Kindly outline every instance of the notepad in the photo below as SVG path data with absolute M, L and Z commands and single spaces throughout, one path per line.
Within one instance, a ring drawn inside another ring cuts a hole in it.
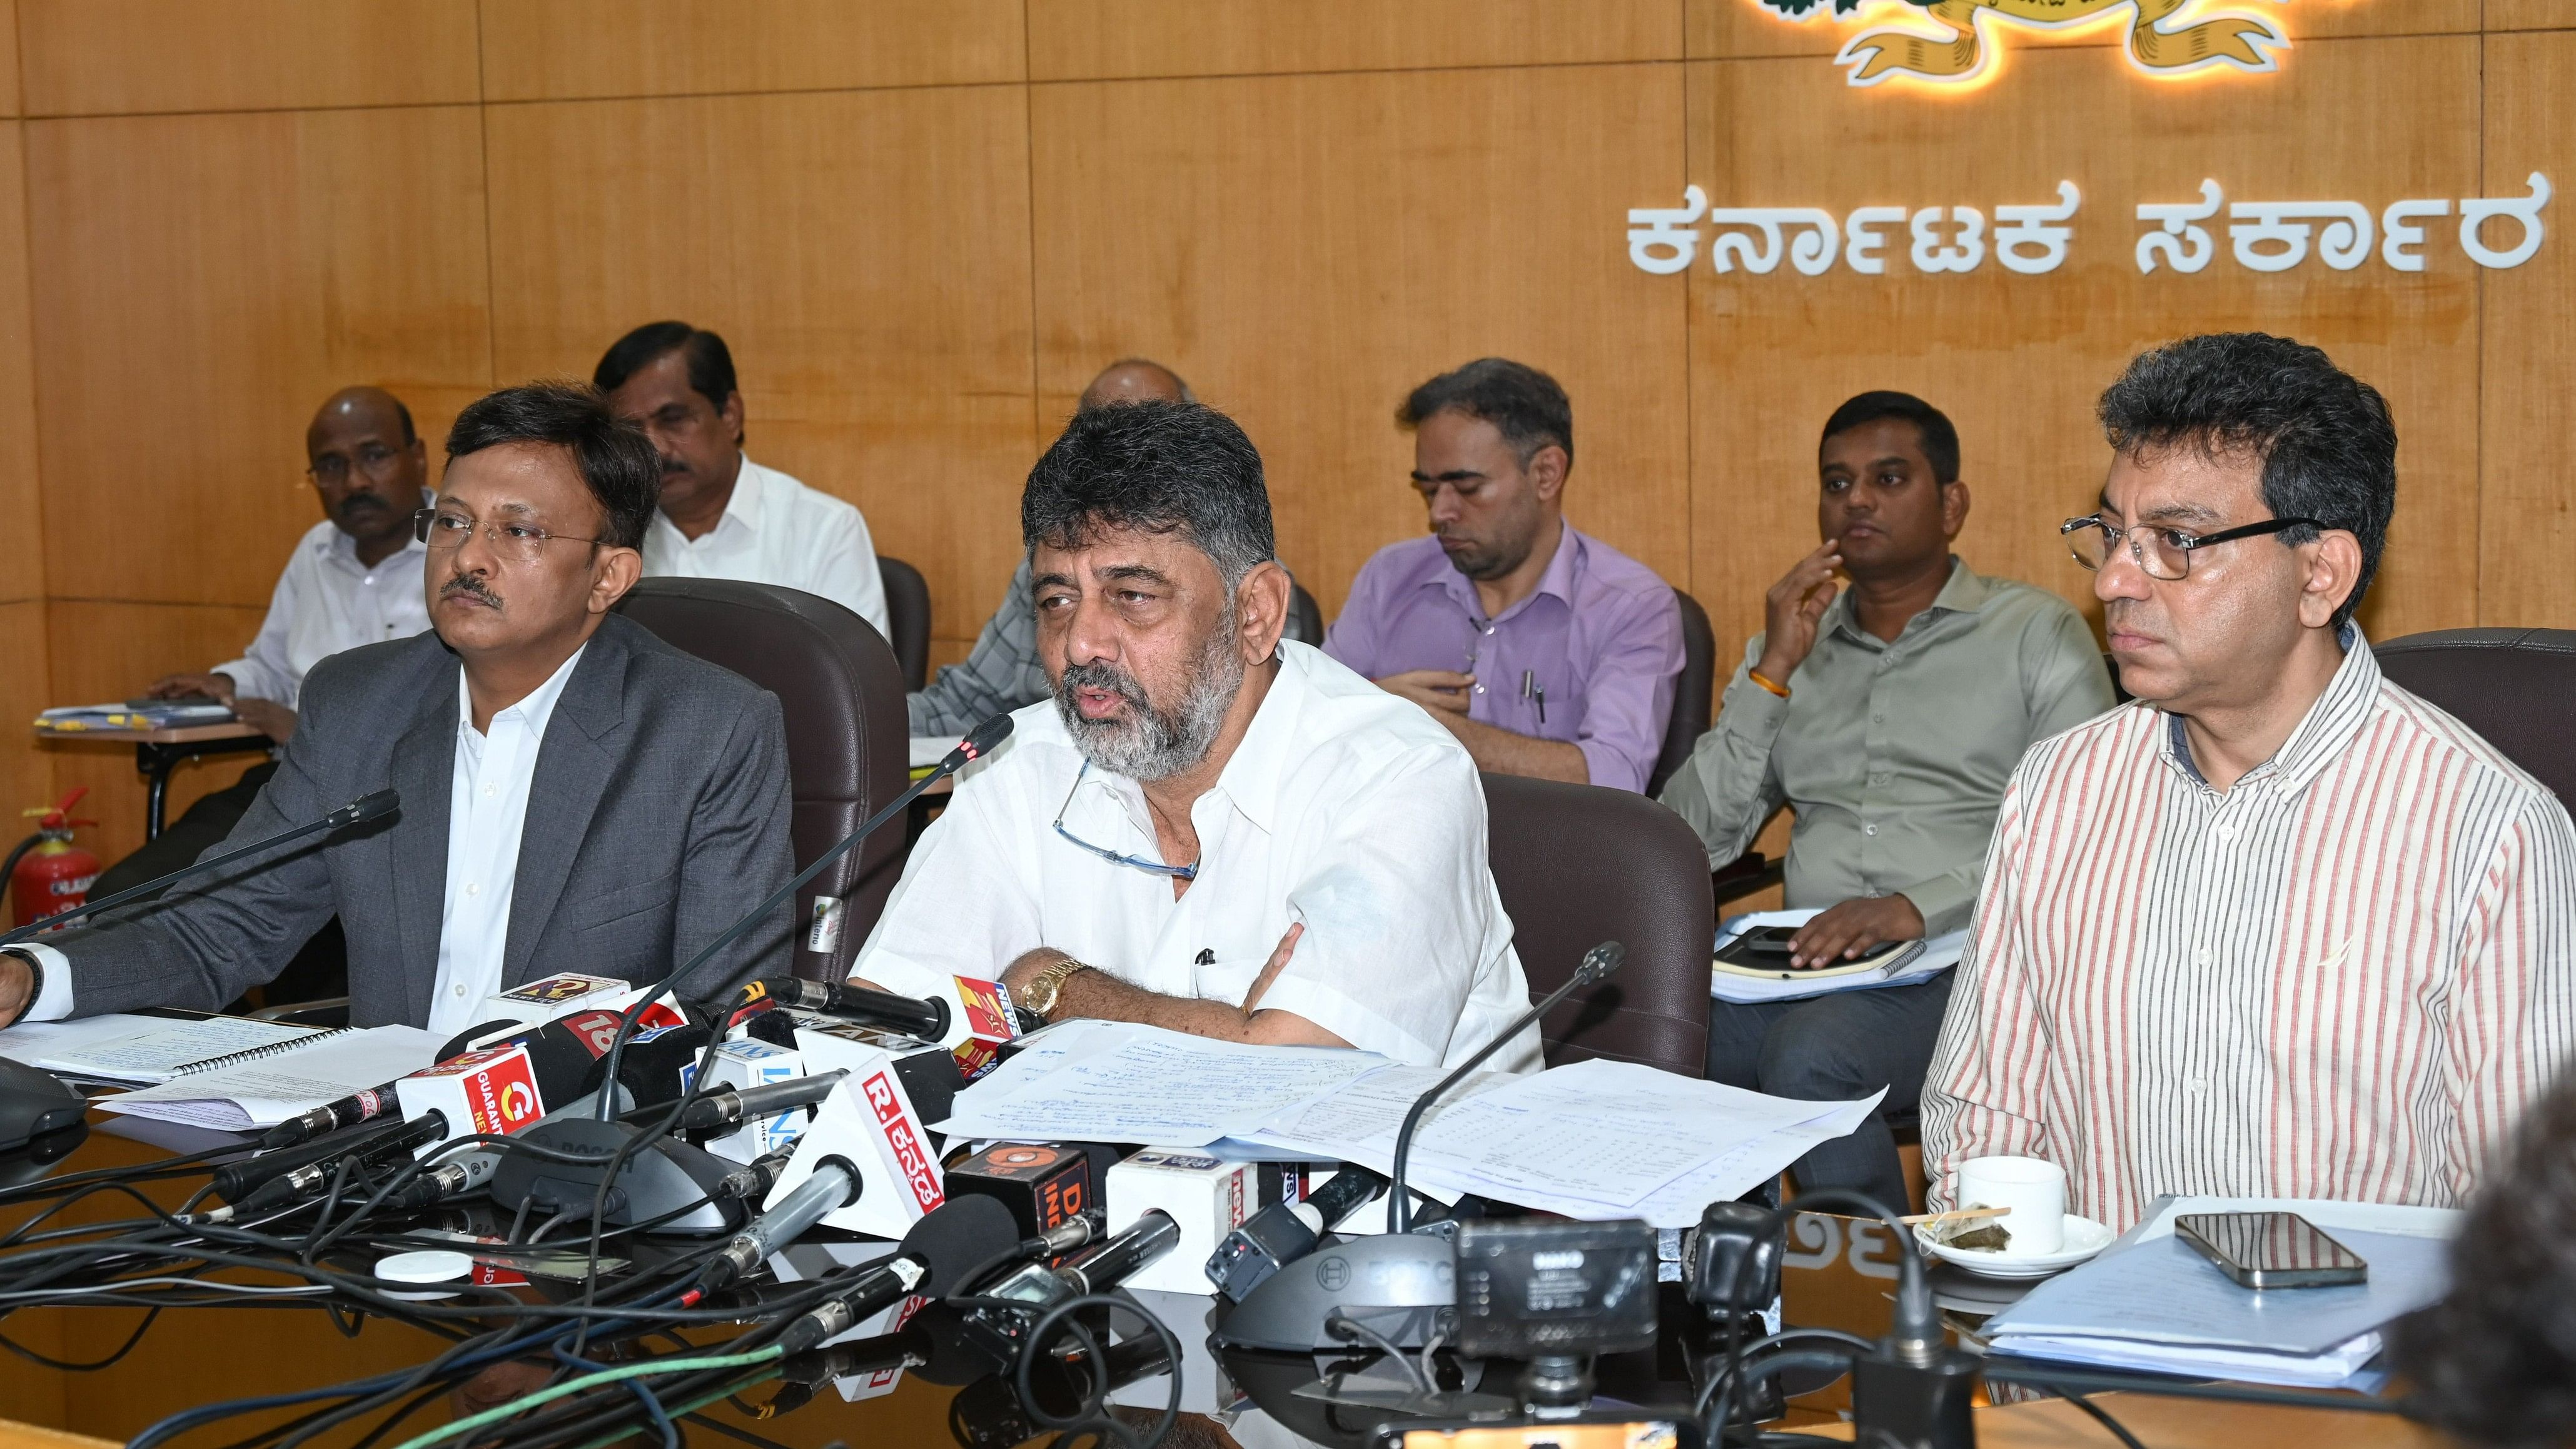
M 111 1082 L 160 1084 L 188 1072 L 215 1070 L 248 1058 L 243 1055 L 326 1034 L 323 1029 L 246 1017 L 216 1016 L 199 1020 L 166 1022 L 130 1035 L 103 1041 L 94 1040 L 34 1056 L 33 1064 L 49 1071 Z
M 97 1101 L 102 1111 L 235 1131 L 269 1127 L 305 1111 L 432 1065 L 443 1037 L 419 1028 L 391 1025 L 324 1032 L 235 1055 L 224 1065 L 179 1074 L 161 1085 Z

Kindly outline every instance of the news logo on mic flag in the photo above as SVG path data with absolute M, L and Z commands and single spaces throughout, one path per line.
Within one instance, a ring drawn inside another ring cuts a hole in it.
M 965 1080 L 972 1082 L 998 1066 L 999 1049 L 1017 1036 L 1016 1018 L 1007 987 L 997 981 L 957 977 L 951 979 L 960 1007 L 956 1020 L 964 1034 L 950 1046 Z
M 823 1225 L 879 1237 L 901 1238 L 917 1220 L 947 1200 L 942 1172 L 911 1099 L 886 1052 L 879 1051 L 876 1063 L 852 1070 L 821 1103 L 764 1203 L 764 1211 L 795 1190 L 827 1158 L 839 1157 L 858 1169 L 862 1188 L 855 1199 L 823 1216 Z M 808 1066 L 821 1066 L 809 1053 Z
M 395 1086 L 406 1120 L 417 1121 L 432 1110 L 442 1113 L 449 1127 L 446 1135 L 417 1149 L 424 1156 L 448 1142 L 464 1136 L 516 1134 L 542 1117 L 546 1110 L 526 1046 L 514 1045 L 466 1053 L 397 1081 Z

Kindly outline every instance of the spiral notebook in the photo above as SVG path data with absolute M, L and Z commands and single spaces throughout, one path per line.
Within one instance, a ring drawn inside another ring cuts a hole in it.
M 247 1017 L 217 1016 L 196 1020 L 166 1022 L 127 1036 L 84 1044 L 37 1058 L 33 1064 L 51 1072 L 108 1082 L 157 1084 L 272 1056 L 342 1032 Z
M 443 1040 L 440 1035 L 402 1024 L 325 1031 L 238 1052 L 176 1073 L 163 1084 L 96 1101 L 102 1111 L 240 1132 L 267 1127 L 307 1110 L 431 1065 Z

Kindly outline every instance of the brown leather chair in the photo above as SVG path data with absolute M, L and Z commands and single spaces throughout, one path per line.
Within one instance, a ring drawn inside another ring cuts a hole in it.
M 1320 648 L 1325 640 L 1326 630 L 1318 603 L 1305 588 L 1292 580 L 1292 594 L 1289 612 L 1283 630 L 1284 637 Z
M 918 691 L 926 687 L 932 622 L 931 594 L 922 573 L 907 562 L 881 554 L 877 556 L 888 615 L 887 640 L 897 659 L 906 691 Z
M 904 682 L 893 650 L 868 623 L 838 603 L 785 587 L 721 580 L 654 578 L 641 581 L 616 607 L 667 643 L 742 675 L 782 700 L 792 800 L 791 832 L 797 868 L 803 869 L 908 785 Z M 801 925 L 793 958 L 796 974 L 817 979 L 844 978 L 900 873 L 905 833 L 899 822 L 880 830 L 799 891 L 798 921 L 811 922 L 817 896 L 844 901 L 840 940 L 828 955 L 808 950 Z
M 1482 776 L 1488 810 L 1489 858 L 1534 1001 L 1568 980 L 1586 950 L 1605 940 L 1618 940 L 1628 949 L 1624 967 L 1608 981 L 1570 998 L 1541 1023 L 1547 1061 L 1552 1065 L 1596 1057 L 1639 1062 L 1694 1078 L 1704 1076 L 1714 918 L 1705 851 L 1694 832 L 1673 812 L 1633 792 L 1492 774 Z
M 1691 595 L 1677 589 L 1673 591 L 1679 607 L 1685 656 L 1660 753 L 1644 792 L 1650 797 L 1659 795 L 1665 783 L 1686 763 L 1698 739 L 1709 729 L 1714 716 L 1713 703 L 1716 668 L 1716 648 L 1712 626 L 1704 610 Z
M 2374 653 L 2387 678 L 2461 720 L 2555 793 L 2563 804 L 2576 800 L 2576 743 L 2571 743 L 2570 720 L 2576 720 L 2576 631 L 2520 628 L 2477 628 L 2428 632 L 2394 639 L 2375 646 Z

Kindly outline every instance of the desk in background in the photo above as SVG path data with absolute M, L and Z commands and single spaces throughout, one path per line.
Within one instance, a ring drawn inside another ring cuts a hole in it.
M 186 760 L 204 755 L 269 750 L 273 741 L 247 724 L 237 722 L 145 730 L 108 728 L 71 731 L 35 729 L 38 739 L 76 743 L 89 742 L 133 743 L 138 771 L 149 781 L 146 809 L 146 841 L 156 839 L 163 829 L 168 781 L 173 770 Z

